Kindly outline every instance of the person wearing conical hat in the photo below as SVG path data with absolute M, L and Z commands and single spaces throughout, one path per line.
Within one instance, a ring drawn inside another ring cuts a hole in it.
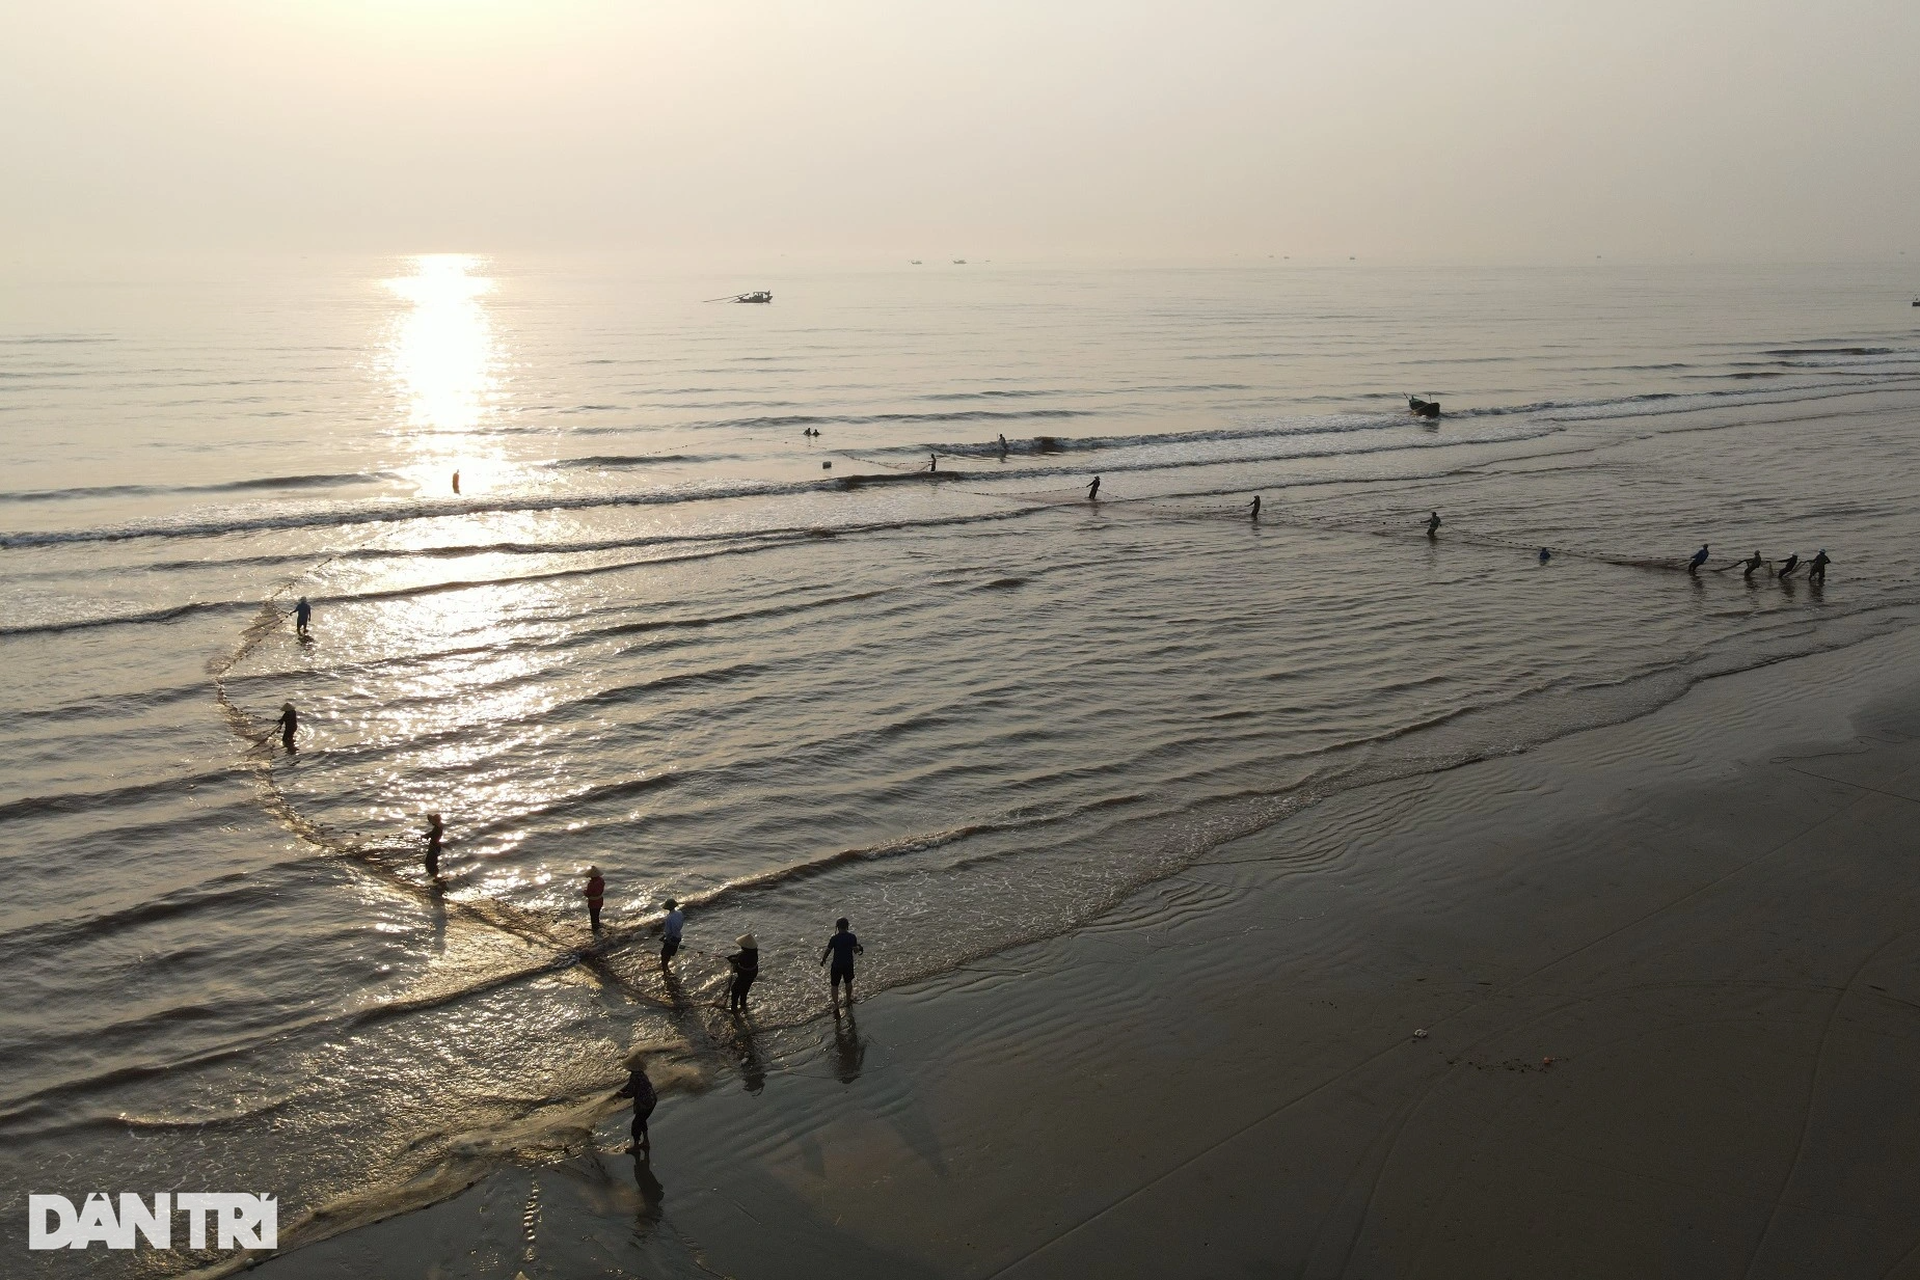
M 726 959 L 733 970 L 729 996 L 729 1011 L 746 1012 L 748 992 L 759 974 L 759 956 L 757 941 L 749 931 L 736 939 L 740 950 Z
M 648 1131 L 648 1120 L 657 1103 L 657 1094 L 645 1070 L 647 1050 L 635 1048 L 623 1061 L 630 1074 L 628 1083 L 614 1095 L 633 1099 L 632 1152 L 639 1153 L 651 1150 Z
M 283 704 L 281 717 L 275 722 L 281 733 L 284 748 L 289 755 L 296 750 L 295 739 L 298 728 L 298 714 L 292 702 L 287 702 Z

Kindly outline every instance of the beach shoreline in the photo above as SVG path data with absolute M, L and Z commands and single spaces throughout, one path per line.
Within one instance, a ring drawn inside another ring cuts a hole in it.
M 1035 1276 L 1094 1274 L 1497 1275 L 1920 1274 L 1920 1235 L 1906 1213 L 1920 1187 L 1909 1098 L 1920 1081 L 1919 866 L 1910 860 L 1909 807 L 1920 800 L 1920 627 L 1850 647 L 1716 678 L 1646 716 L 1473 765 L 1350 791 L 1219 849 L 1077 930 L 865 999 L 853 1015 L 740 1041 L 704 1092 L 667 1095 L 654 1119 L 650 1169 L 625 1156 L 623 1113 L 600 1124 L 592 1152 L 505 1168 L 446 1202 L 282 1255 L 263 1268 L 283 1280 L 370 1274 L 456 1276 L 714 1275 Z

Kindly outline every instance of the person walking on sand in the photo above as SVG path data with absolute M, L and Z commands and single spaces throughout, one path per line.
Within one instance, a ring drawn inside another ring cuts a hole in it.
M 831 993 L 830 997 L 837 1016 L 839 1010 L 839 987 L 844 981 L 847 991 L 847 1004 L 849 1008 L 853 1002 L 854 980 L 854 955 L 864 953 L 864 949 L 851 931 L 848 919 L 843 917 L 836 921 L 836 931 L 830 938 L 820 958 L 820 964 L 825 965 L 831 956 L 832 964 L 830 972 Z
M 674 898 L 667 898 L 664 903 L 667 912 L 663 925 L 663 940 L 660 955 L 660 963 L 664 969 L 674 957 L 681 946 L 684 923 L 684 914 Z
M 600 869 L 596 866 L 590 866 L 587 873 L 587 879 L 582 894 L 586 900 L 589 911 L 592 932 L 598 933 L 601 928 L 601 914 L 604 902 L 605 882 Z
M 292 702 L 285 702 L 281 714 L 275 725 L 280 731 L 284 748 L 290 755 L 296 750 L 295 739 L 298 728 L 298 714 Z
M 631 1098 L 633 1102 L 632 1143 L 631 1151 L 638 1153 L 650 1151 L 650 1139 L 648 1131 L 648 1120 L 657 1103 L 657 1094 L 645 1070 L 647 1050 L 635 1050 L 626 1057 L 623 1064 L 629 1070 L 629 1080 L 614 1096 Z
M 1824 585 L 1827 567 L 1831 561 L 1825 550 L 1821 549 L 1809 564 L 1809 571 L 1808 578 L 1809 582 Z
M 1101 477 L 1095 476 L 1090 483 L 1088 487 L 1087 496 L 1089 501 L 1097 501 L 1098 492 L 1101 485 Z
M 1443 522 L 1435 510 L 1430 513 L 1430 517 L 1426 525 L 1426 535 L 1429 541 L 1437 540 L 1437 532 Z
M 1687 570 L 1690 575 L 1697 575 L 1698 570 L 1706 563 L 1709 557 L 1709 544 L 1704 544 L 1690 559 Z
M 295 610 L 296 633 L 303 637 L 307 635 L 312 612 L 311 606 L 307 597 L 303 596 L 298 600 Z
M 748 994 L 758 975 L 759 967 L 758 943 L 751 932 L 738 936 L 737 941 L 740 950 L 725 958 L 733 971 L 729 994 L 729 1011 L 745 1013 L 747 1009 Z
M 1250 517 L 1253 523 L 1257 523 L 1259 519 L 1261 507 L 1261 497 L 1257 493 L 1253 498 L 1250 505 Z
M 439 879 L 439 863 L 444 832 L 442 817 L 437 813 L 430 813 L 428 817 L 428 825 L 425 835 L 425 852 L 424 863 L 427 874 L 432 878 Z

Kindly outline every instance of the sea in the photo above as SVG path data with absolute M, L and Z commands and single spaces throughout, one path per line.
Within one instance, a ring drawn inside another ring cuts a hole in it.
M 781 1040 L 830 1023 L 820 950 L 841 915 L 860 936 L 862 998 L 1076 927 L 1142 885 L 1350 787 L 1457 767 L 1651 712 L 1706 678 L 1855 644 L 1920 621 L 1920 318 L 1899 265 L 1586 264 L 1501 268 L 1250 259 L 1201 269 L 933 261 L 732 272 L 609 259 L 445 254 L 11 269 L 0 300 L 0 1230 L 8 1275 L 146 1275 L 220 1262 L 214 1253 L 22 1251 L 27 1193 L 250 1191 L 277 1195 L 283 1245 L 447 1197 L 495 1165 L 599 1142 L 627 1047 L 667 1043 L 758 1090 L 780 1090 Z M 726 957 L 751 932 L 762 960 L 748 1018 L 725 1011 Z M 658 933 L 666 897 L 686 906 L 686 949 L 663 970 Z M 1831 556 L 1825 585 L 1730 564 Z M 582 885 L 591 865 L 607 883 L 604 930 L 589 930 Z M 427 813 L 448 833 L 437 880 L 422 865 Z M 287 703 L 299 716 L 291 754 L 274 728 Z M 1408 415 L 1409 394 L 1440 401 L 1438 420 Z M 767 305 L 713 301 L 766 288 Z

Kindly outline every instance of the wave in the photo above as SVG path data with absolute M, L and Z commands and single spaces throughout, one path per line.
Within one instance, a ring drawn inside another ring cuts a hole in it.
M 158 609 L 130 613 L 0 626 L 0 638 L 5 638 L 58 633 L 119 625 L 165 623 L 196 615 L 254 609 L 254 604 L 231 601 L 189 602 L 189 603 Z
M 0 502 L 45 502 L 92 498 L 165 495 L 207 494 L 343 487 L 374 484 L 399 479 L 394 472 L 377 471 L 360 473 L 327 473 L 243 479 L 206 484 L 168 485 L 129 484 L 84 486 L 57 489 L 0 491 Z

